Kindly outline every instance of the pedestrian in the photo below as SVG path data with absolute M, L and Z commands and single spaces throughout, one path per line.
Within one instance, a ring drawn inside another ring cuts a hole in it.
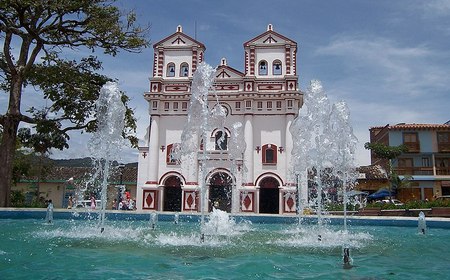
M 96 204 L 95 197 L 93 194 L 91 197 L 91 203 L 90 208 L 93 210 L 97 209 L 96 208 Z
M 69 195 L 68 202 L 67 210 L 68 209 L 72 209 L 73 205 L 73 199 L 71 195 Z

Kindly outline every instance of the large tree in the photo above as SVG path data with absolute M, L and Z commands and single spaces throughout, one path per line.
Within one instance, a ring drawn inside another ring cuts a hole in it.
M 399 178 L 397 174 L 393 169 L 393 161 L 397 159 L 400 155 L 408 151 L 408 147 L 405 145 L 393 146 L 389 146 L 385 144 L 377 142 L 369 143 L 371 142 L 365 142 L 364 148 L 370 150 L 374 153 L 377 158 L 387 161 L 387 173 L 390 184 L 389 185 L 389 192 L 392 196 L 392 191 L 398 189 L 402 185 L 406 185 L 407 179 L 404 180 L 404 182 Z
M 8 110 L 0 115 L 0 124 L 3 130 L 3 135 L 0 146 L 0 207 L 9 206 L 13 163 L 19 124 L 23 122 L 30 124 L 33 128 L 30 138 L 37 134 L 33 139 L 42 139 L 44 145 L 60 149 L 68 148 L 69 131 L 78 130 L 89 132 L 96 130 L 95 102 L 101 87 L 109 78 L 98 73 L 102 65 L 94 56 L 87 56 L 80 59 L 67 59 L 67 51 L 88 50 L 93 52 L 98 49 L 109 55 L 115 55 L 121 50 L 138 52 L 150 44 L 145 37 L 147 29 L 137 25 L 135 14 L 131 12 L 123 14 L 114 4 L 115 0 L 0 0 L 0 37 L 3 42 L 3 49 L 0 53 L 1 87 L 9 96 Z M 29 108 L 26 112 L 21 112 L 21 98 L 25 86 L 33 86 L 47 101 L 46 106 Z M 131 109 L 127 107 L 127 128 L 124 134 L 135 144 L 135 121 Z M 124 94 L 122 100 L 127 105 L 128 97 Z

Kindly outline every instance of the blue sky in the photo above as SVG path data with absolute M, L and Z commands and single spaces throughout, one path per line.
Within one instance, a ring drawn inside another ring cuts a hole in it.
M 450 0 L 415 1 L 411 0 L 360 0 L 350 1 L 338 0 L 316 1 L 259 0 L 221 1 L 155 0 L 151 1 L 139 0 L 131 1 L 123 0 L 116 3 L 125 10 L 135 10 L 141 23 L 150 25 L 149 39 L 154 43 L 175 32 L 177 25 L 182 25 L 183 32 L 194 38 L 197 25 L 197 39 L 206 45 L 205 61 L 214 66 L 218 65 L 222 57 L 226 57 L 228 65 L 242 71 L 244 64 L 243 43 L 265 31 L 269 23 L 273 25 L 275 31 L 299 43 L 297 59 L 300 89 L 305 91 L 312 79 L 320 80 L 331 102 L 344 101 L 349 105 L 354 132 L 359 140 L 356 158 L 359 165 L 370 164 L 369 152 L 363 149 L 364 143 L 369 141 L 369 127 L 403 122 L 410 123 L 444 123 L 450 119 Z M 150 47 L 139 54 L 130 54 L 123 52 L 114 58 L 97 54 L 103 63 L 105 73 L 119 80 L 119 87 L 127 92 L 132 99 L 131 107 L 135 108 L 135 114 L 138 119 L 138 137 L 143 138 L 148 124 L 148 109 L 142 95 L 149 88 L 154 48 Z M 89 156 L 85 144 L 89 136 L 72 133 L 71 148 L 63 152 L 53 152 L 53 158 L 67 158 Z M 122 158 L 124 162 L 137 161 L 137 150 L 125 149 Z M 7 103 L 4 94 L 0 99 L 0 112 L 4 112 Z M 28 92 L 28 98 L 24 98 L 24 109 L 33 99 L 34 92 Z

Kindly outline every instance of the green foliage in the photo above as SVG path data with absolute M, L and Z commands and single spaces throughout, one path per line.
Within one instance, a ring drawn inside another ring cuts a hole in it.
M 49 100 L 51 105 L 39 109 L 32 107 L 28 110 L 35 122 L 33 134 L 29 128 L 20 129 L 18 135 L 22 142 L 40 152 L 46 152 L 51 148 L 56 148 L 61 150 L 68 147 L 67 141 L 70 139 L 68 132 L 72 130 L 83 130 L 87 132 L 95 131 L 96 127 L 95 110 L 95 103 L 98 98 L 101 87 L 110 79 L 94 72 L 101 68 L 101 64 L 93 57 L 83 58 L 80 63 L 60 59 L 53 56 L 43 58 L 43 62 L 34 65 L 28 78 L 28 82 L 32 85 L 41 89 L 44 94 L 44 98 Z
M 25 207 L 25 196 L 23 192 L 21 191 L 20 191 L 15 190 L 11 191 L 11 206 L 14 207 Z
M 67 59 L 68 55 L 64 50 L 75 51 L 82 49 L 77 56 L 88 50 L 93 52 L 99 50 L 106 54 L 115 56 L 120 50 L 139 52 L 150 45 L 149 41 L 145 38 L 148 28 L 143 28 L 136 24 L 136 15 L 132 12 L 123 14 L 114 4 L 115 0 L 1 0 L 0 5 L 0 31 L 3 45 L 0 49 L 0 89 L 9 93 L 8 107 L 5 114 L 0 114 L 0 127 L 4 129 L 0 154 L 2 161 L 0 168 L 0 206 L 9 206 L 10 187 L 12 175 L 13 157 L 19 124 L 23 122 L 30 124 L 34 130 L 22 130 L 19 135 L 26 145 L 41 153 L 45 153 L 50 148 L 64 149 L 68 147 L 69 131 L 76 130 L 91 132 L 96 129 L 95 102 L 100 88 L 109 78 L 97 73 L 102 67 L 94 56 L 83 57 L 76 61 Z M 42 92 L 47 105 L 41 108 L 31 107 L 26 115 L 21 112 L 21 104 L 23 88 L 28 85 L 33 86 L 38 91 Z M 136 122 L 131 109 L 127 107 L 126 127 L 123 133 L 136 147 Z M 129 98 L 123 97 L 126 105 Z
M 404 205 L 398 206 L 392 203 L 375 203 L 377 202 L 370 203 L 366 205 L 366 208 L 381 207 L 381 209 L 385 210 L 394 209 L 428 209 L 434 207 L 450 207 L 450 201 L 437 200 L 431 201 L 423 201 L 417 200 L 419 201 L 409 201 L 404 203 Z
M 36 155 L 35 153 L 22 149 L 16 151 L 13 169 L 13 184 L 17 184 L 21 179 L 27 178 L 29 179 L 34 178 L 38 178 L 43 181 L 48 175 L 53 167 L 53 163 L 51 159 L 49 159 L 47 155 Z
M 13 184 L 15 185 L 19 182 L 22 177 L 29 177 L 31 172 L 30 173 L 32 166 L 32 162 L 28 159 L 30 159 L 30 155 L 23 152 L 23 151 L 20 150 L 16 151 L 16 152 L 13 169 Z
M 327 211 L 344 211 L 344 204 L 342 203 L 329 203 L 325 205 L 324 208 Z M 353 205 L 355 204 L 348 203 L 346 208 L 348 212 L 349 211 L 358 211 L 360 206 L 359 204 Z
M 390 183 L 389 188 L 390 191 L 395 193 L 397 189 L 401 187 L 405 187 L 409 185 L 409 178 L 400 179 L 398 175 L 393 171 L 392 166 L 392 161 L 402 154 L 408 151 L 408 147 L 405 145 L 393 146 L 389 146 L 382 143 L 377 142 L 373 143 L 366 142 L 364 146 L 366 150 L 367 149 L 372 151 L 378 158 L 388 160 L 388 174 Z
M 11 190 L 11 206 L 19 208 L 19 207 L 24 208 L 45 208 L 47 205 L 44 198 L 42 197 L 36 198 L 38 197 L 33 197 L 32 201 L 28 201 L 27 202 L 25 193 L 21 191 L 17 190 L 13 190 L 12 192 Z
M 382 143 L 376 143 L 378 142 L 372 143 L 366 142 L 364 146 L 366 150 L 367 149 L 370 150 L 375 153 L 375 154 L 378 158 L 391 160 L 396 158 L 403 153 L 407 152 L 409 148 L 405 145 L 393 146 L 389 146 Z
M 0 4 L 0 29 L 5 39 L 3 48 L 4 52 L 0 52 L 1 88 L 12 93 L 20 101 L 21 86 L 31 85 L 42 92 L 49 105 L 42 108 L 31 107 L 27 111 L 31 116 L 17 114 L 17 120 L 33 124 L 33 130 L 24 130 L 20 133 L 22 140 L 37 151 L 46 151 L 50 148 L 64 149 L 68 147 L 69 136 L 67 132 L 73 130 L 95 131 L 96 127 L 95 105 L 100 89 L 110 78 L 96 73 L 103 68 L 95 56 L 82 57 L 79 61 L 65 59 L 63 49 L 86 48 L 93 52 L 98 49 L 102 49 L 104 53 L 115 56 L 119 50 L 138 52 L 149 45 L 146 35 L 148 27 L 144 28 L 136 24 L 136 16 L 134 12 L 122 13 L 114 4 L 115 0 L 44 0 L 40 1 L 28 0 L 2 0 Z M 124 137 L 128 138 L 133 146 L 137 147 L 136 122 L 132 109 L 128 107 L 129 98 L 124 93 L 122 100 L 126 107 Z M 14 37 L 20 38 L 22 43 L 18 48 L 19 52 L 18 59 L 11 53 L 16 46 L 12 43 Z M 36 61 L 39 53 L 44 53 L 39 62 Z M 21 84 L 14 90 L 17 80 Z M 3 118 L 0 114 L 0 125 Z

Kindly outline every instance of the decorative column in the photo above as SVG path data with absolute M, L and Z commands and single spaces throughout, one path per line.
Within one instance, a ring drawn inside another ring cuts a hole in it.
M 253 116 L 249 114 L 248 114 L 246 115 L 245 116 L 245 123 L 244 132 L 246 145 L 247 147 L 244 153 L 244 164 L 246 165 L 247 169 L 247 173 L 244 179 L 244 184 L 253 184 L 254 180 L 254 152 L 255 146 L 254 148 L 253 133 L 253 124 L 252 122 Z
M 285 175 L 284 175 L 287 181 L 285 182 L 290 183 L 296 182 L 295 181 L 292 175 L 291 159 L 291 155 L 293 147 L 293 144 L 292 135 L 290 131 L 290 127 L 294 119 L 294 115 L 292 114 L 288 114 L 286 115 L 285 136 L 285 148 L 284 146 L 285 154 L 285 160 L 286 158 L 285 167 L 286 165 L 285 171 Z
M 242 164 L 239 164 L 236 169 L 235 180 L 234 185 L 232 191 L 232 207 L 231 212 L 234 214 L 240 212 L 241 203 L 240 198 L 240 194 L 242 187 L 243 171 Z
M 291 62 L 292 64 L 291 57 L 291 52 L 290 45 L 286 45 L 285 48 L 285 56 L 286 72 L 287 75 L 291 75 Z
M 154 184 L 156 187 L 158 183 L 159 161 L 159 156 L 161 151 L 159 149 L 159 119 L 160 119 L 159 115 L 152 115 L 151 129 L 150 133 L 149 146 L 149 153 L 148 157 L 149 165 L 148 163 L 149 169 L 147 181 L 150 184 Z
M 251 46 L 250 49 L 250 56 L 249 60 L 250 60 L 249 64 L 250 68 L 250 74 L 251 76 L 255 75 L 255 50 L 254 46 Z

